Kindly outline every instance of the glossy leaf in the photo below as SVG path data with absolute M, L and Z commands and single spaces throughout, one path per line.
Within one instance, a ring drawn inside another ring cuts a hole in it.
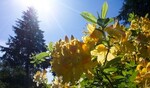
M 49 54 L 45 52 L 43 52 L 41 53 L 36 55 L 35 58 L 40 60 L 41 59 L 49 56 Z
M 81 13 L 81 16 L 87 20 L 88 22 L 95 23 L 96 25 L 97 21 L 97 18 L 92 14 L 88 12 L 85 11 Z
M 101 18 L 104 19 L 106 18 L 107 13 L 108 9 L 108 5 L 107 2 L 104 2 L 104 3 L 102 7 L 101 14 Z
M 117 71 L 117 68 L 113 67 L 108 68 L 104 69 L 105 74 L 106 73 L 115 72 Z

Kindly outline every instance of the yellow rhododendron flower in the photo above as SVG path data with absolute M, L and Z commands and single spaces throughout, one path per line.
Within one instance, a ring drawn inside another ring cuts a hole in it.
M 138 18 L 135 19 L 131 21 L 130 29 L 133 30 L 137 30 L 139 27 L 140 29 L 139 20 Z
M 125 37 L 125 34 L 124 29 L 126 28 L 118 23 L 114 23 L 116 24 L 109 26 L 105 28 L 105 30 L 112 38 L 113 36 L 114 42 L 116 42 L 114 41 L 118 42 L 122 41 Z
M 90 47 L 88 47 L 88 45 L 82 42 L 81 42 L 73 37 L 72 37 L 70 41 L 66 35 L 65 40 L 66 41 L 61 40 L 55 44 L 54 49 L 52 53 L 52 58 L 53 58 L 51 62 L 52 67 L 52 71 L 54 71 L 55 72 L 57 76 L 62 76 L 63 82 L 63 83 L 67 83 L 69 82 L 74 83 L 80 79 L 80 77 L 83 73 L 87 73 L 93 75 L 88 71 L 93 71 L 91 70 L 95 65 L 96 67 L 96 62 L 93 62 L 91 59 L 90 51 Z
M 35 79 L 33 80 L 37 80 L 40 79 L 41 72 L 39 71 L 37 71 L 33 78 Z
M 83 41 L 84 43 L 88 43 L 89 41 L 89 43 L 93 42 L 95 44 L 99 41 L 101 41 L 103 36 L 102 37 L 102 33 L 97 29 L 95 24 L 91 25 L 93 24 L 88 24 L 87 26 L 87 30 L 89 30 L 85 33 L 88 35 L 83 37 Z
M 136 82 L 139 83 L 145 83 L 146 79 L 148 81 L 150 81 L 150 62 L 146 62 L 144 59 L 142 62 L 141 60 L 141 64 L 140 62 L 138 66 L 137 64 L 136 70 L 139 72 L 136 78 Z
M 146 68 L 149 72 L 150 70 L 150 62 L 146 65 Z
M 107 55 L 108 49 L 102 44 L 98 44 L 100 45 L 97 45 L 95 49 L 91 51 L 91 55 L 93 56 L 97 56 L 97 61 L 101 64 L 103 65 L 105 61 L 105 60 L 106 58 L 108 62 L 109 61 L 113 59 L 114 58 L 114 54 L 113 56 L 112 53 L 109 52 L 107 56 L 107 59 L 106 57 L 106 53 Z
M 91 34 L 92 34 L 95 29 L 96 29 L 96 25 L 94 24 L 88 24 L 87 27 L 88 33 Z
M 37 71 L 33 78 L 34 78 L 33 81 L 36 82 L 37 86 L 39 86 L 39 84 L 44 83 L 46 83 L 47 78 L 46 75 L 47 71 L 45 70 L 41 71 Z
M 71 85 L 68 83 L 63 84 L 62 81 L 63 83 L 62 77 L 56 77 L 55 77 L 53 82 L 52 80 L 52 86 L 50 87 L 55 88 L 71 88 L 69 86 Z

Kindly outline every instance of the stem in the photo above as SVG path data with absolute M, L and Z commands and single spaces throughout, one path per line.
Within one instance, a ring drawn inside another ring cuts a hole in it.
M 109 82 L 111 86 L 111 88 L 113 88 L 113 85 L 111 81 L 107 76 L 105 73 L 101 72 Z
M 105 58 L 104 66 L 106 64 L 108 55 L 110 50 L 110 46 L 109 41 L 108 42 L 106 36 L 106 35 L 104 31 L 102 31 L 103 37 L 104 35 L 104 40 L 107 41 L 108 46 L 108 48 Z M 113 85 L 111 81 L 104 72 L 101 71 L 101 72 L 109 82 L 111 86 L 111 88 L 113 88 Z
M 110 50 L 111 49 L 108 49 L 105 57 L 104 65 L 105 65 L 107 61 L 107 57 Z
M 99 75 L 99 72 L 101 72 L 101 70 L 97 68 L 96 71 L 97 76 L 100 81 L 101 84 L 102 82 L 102 80 Z M 103 88 L 105 87 L 100 84 L 99 86 L 102 86 Z
M 109 41 L 107 41 L 106 35 L 104 31 L 103 30 L 101 31 L 104 37 L 104 40 L 107 42 L 108 48 L 105 58 L 104 65 L 105 65 L 107 61 L 107 57 L 110 50 L 110 46 Z
M 99 72 L 103 75 L 104 75 L 107 80 L 108 80 L 110 85 L 111 85 L 111 88 L 113 88 L 113 85 L 111 81 L 105 73 L 100 69 L 96 69 L 96 73 L 98 78 L 99 78 Z M 100 78 L 100 80 L 101 80 L 101 79 Z

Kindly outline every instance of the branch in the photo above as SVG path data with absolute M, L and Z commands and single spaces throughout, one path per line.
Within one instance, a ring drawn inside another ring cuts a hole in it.
M 113 88 L 113 85 L 111 81 L 107 76 L 105 73 L 101 72 L 109 82 L 111 86 L 111 88 Z

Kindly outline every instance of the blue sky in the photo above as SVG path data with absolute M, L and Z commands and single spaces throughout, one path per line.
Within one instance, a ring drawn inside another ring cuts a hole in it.
M 96 17 L 98 12 L 100 13 L 103 2 L 106 1 L 108 2 L 109 8 L 108 12 L 107 17 L 114 17 L 118 15 L 119 10 L 120 10 L 123 3 L 123 0 L 47 0 L 47 3 L 45 3 L 45 4 L 41 2 L 41 7 L 44 7 L 46 4 L 50 6 L 47 8 L 51 8 L 52 9 L 38 8 L 37 10 L 39 23 L 40 29 L 44 31 L 44 39 L 45 39 L 47 44 L 52 41 L 52 42 L 56 42 L 57 41 L 61 38 L 62 39 L 64 39 L 64 36 L 67 35 L 69 36 L 72 35 L 80 40 L 83 35 L 83 31 L 87 29 L 86 28 L 87 22 L 81 17 L 80 13 L 83 11 L 87 11 L 93 13 Z M 0 45 L 6 46 L 5 45 L 10 35 L 14 36 L 14 31 L 13 33 L 12 25 L 15 25 L 16 22 L 15 22 L 18 18 L 20 19 L 23 14 L 21 13 L 24 11 L 26 11 L 28 6 L 31 6 L 27 4 L 27 0 L 1 0 L 0 7 Z M 0 55 L 2 55 L 1 52 Z M 45 0 L 40 0 L 43 1 Z
M 54 0 L 56 1 L 52 3 L 56 5 L 52 7 L 54 8 L 52 9 L 48 9 L 51 10 L 48 14 L 46 11 L 40 11 L 42 10 L 41 8 L 39 12 L 37 8 L 38 17 L 39 21 L 42 21 L 38 24 L 40 25 L 40 29 L 44 31 L 44 38 L 46 41 L 46 43 L 49 43 L 51 41 L 55 42 L 62 38 L 66 35 L 71 36 L 69 35 L 74 35 L 76 38 L 81 39 L 83 30 L 86 30 L 86 26 L 87 22 L 80 16 L 80 13 L 83 11 L 88 11 L 92 13 L 96 16 L 98 11 L 100 14 L 101 8 L 101 7 L 104 1 L 107 1 L 109 5 L 109 9 L 107 17 L 112 17 L 117 16 L 120 8 L 121 8 L 123 0 Z M 1 10 L 0 17 L 0 25 L 1 23 L 0 30 L 1 33 L 0 38 L 0 45 L 5 45 L 5 41 L 6 43 L 10 35 L 14 35 L 13 28 L 12 30 L 12 25 L 15 25 L 16 22 L 15 22 L 18 18 L 20 19 L 22 15 L 22 12 L 27 10 L 28 5 L 27 5 L 24 3 L 28 0 L 1 0 L 0 7 L 0 12 Z M 50 1 L 52 0 L 48 0 L 46 1 Z M 40 0 L 43 1 L 45 0 Z

